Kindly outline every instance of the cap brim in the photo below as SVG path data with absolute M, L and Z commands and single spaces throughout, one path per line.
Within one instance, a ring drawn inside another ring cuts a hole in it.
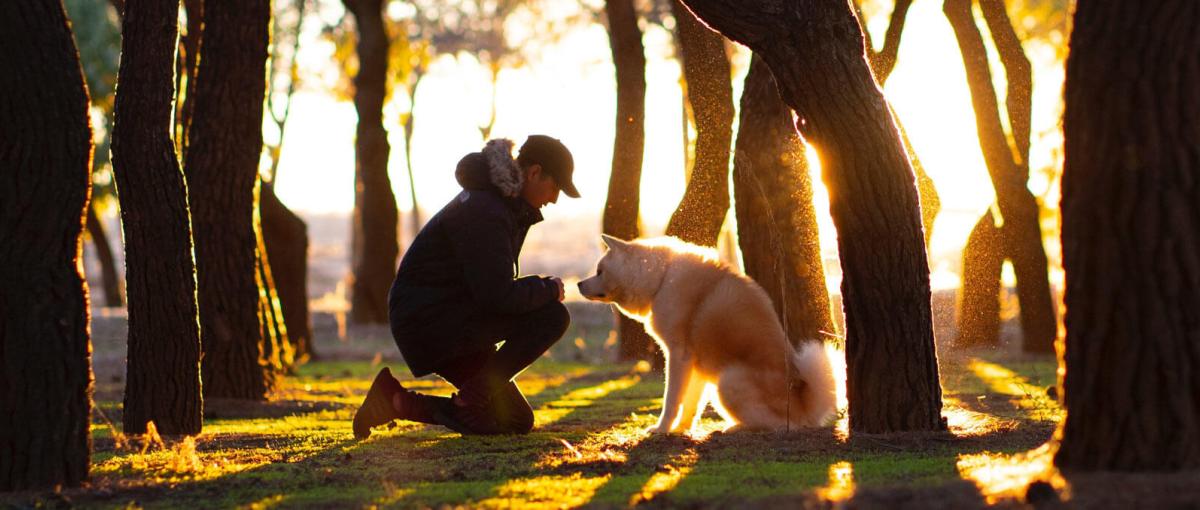
M 580 198 L 579 192 L 571 182 L 566 182 L 568 183 L 560 184 L 560 188 L 568 197 L 575 198 Z

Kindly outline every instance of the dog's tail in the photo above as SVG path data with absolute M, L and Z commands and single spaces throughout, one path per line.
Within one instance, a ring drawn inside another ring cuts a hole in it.
M 804 341 L 798 348 L 793 357 L 793 402 L 798 404 L 799 409 L 790 409 L 790 422 L 801 426 L 824 426 L 835 416 L 838 398 L 833 365 L 831 359 L 838 352 L 821 341 Z

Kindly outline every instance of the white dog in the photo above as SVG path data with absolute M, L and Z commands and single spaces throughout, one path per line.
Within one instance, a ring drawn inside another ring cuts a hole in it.
M 782 430 L 792 427 L 825 425 L 834 414 L 836 403 L 834 376 L 828 355 L 820 342 L 809 342 L 797 353 L 788 342 L 767 294 L 757 283 L 717 260 L 716 252 L 669 237 L 628 242 L 603 235 L 608 251 L 599 261 L 595 275 L 579 283 L 580 292 L 588 299 L 616 304 L 623 313 L 643 323 L 666 354 L 667 368 L 664 407 L 653 433 L 689 431 L 703 407 L 702 396 L 708 383 L 716 386 L 716 410 L 731 424 L 727 430 Z

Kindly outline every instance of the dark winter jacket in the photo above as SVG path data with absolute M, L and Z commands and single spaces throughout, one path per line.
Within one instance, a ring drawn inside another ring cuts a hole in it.
M 554 283 L 541 276 L 518 277 L 518 258 L 529 227 L 543 220 L 538 210 L 518 196 L 524 176 L 511 155 L 512 141 L 492 139 L 482 151 L 464 156 L 457 165 L 456 177 L 463 190 L 424 225 L 404 256 L 389 294 L 390 321 L 393 335 L 406 362 L 416 377 L 435 372 L 448 360 L 493 346 L 502 339 L 468 338 L 469 325 L 483 317 L 521 314 L 535 310 L 557 299 L 559 291 Z

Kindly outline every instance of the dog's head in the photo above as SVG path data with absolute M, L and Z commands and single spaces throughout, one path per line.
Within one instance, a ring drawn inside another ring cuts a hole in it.
M 663 264 L 650 247 L 634 242 L 628 242 L 606 235 L 602 235 L 602 240 L 608 249 L 597 264 L 596 274 L 578 283 L 582 295 L 589 300 L 616 304 L 629 312 L 636 313 L 647 307 L 661 279 L 660 269 Z

